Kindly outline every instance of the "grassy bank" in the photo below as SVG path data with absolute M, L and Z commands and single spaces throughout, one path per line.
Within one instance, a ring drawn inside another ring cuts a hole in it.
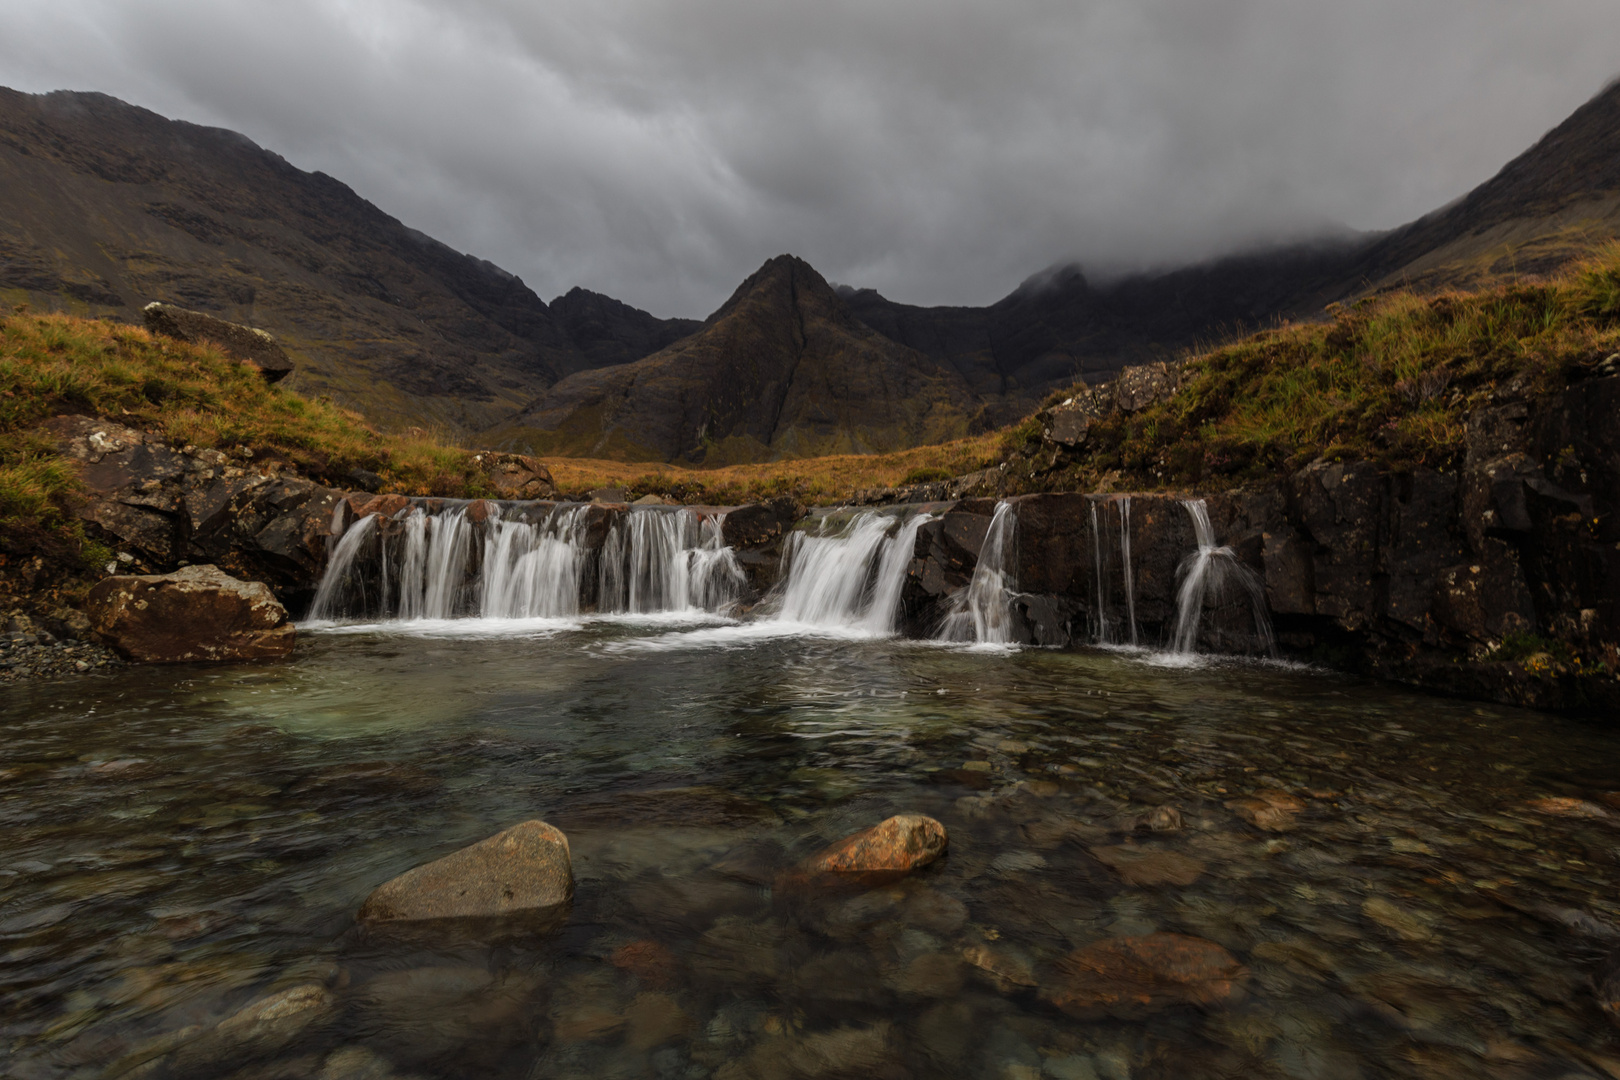
M 0 547 L 14 555 L 35 546 L 75 542 L 66 503 L 78 485 L 77 471 L 36 431 L 43 420 L 62 413 L 95 415 L 155 433 L 172 444 L 225 449 L 246 445 L 258 459 L 282 459 L 307 475 L 337 482 L 355 467 L 377 472 L 393 490 L 468 495 L 480 480 L 470 452 L 428 439 L 379 435 L 356 414 L 267 384 L 257 372 L 229 359 L 216 349 L 159 338 L 138 327 L 68 316 L 18 313 L 0 317 Z
M 38 428 L 50 416 L 67 413 L 101 416 L 155 434 L 173 445 L 228 449 L 246 445 L 258 460 L 283 460 L 303 474 L 337 486 L 350 486 L 349 472 L 358 467 L 381 475 L 385 491 L 464 497 L 493 494 L 469 450 L 432 437 L 379 434 L 356 413 L 273 386 L 216 349 L 153 336 L 143 328 L 59 314 L 39 315 L 21 311 L 0 317 L 0 555 L 26 555 L 42 549 L 61 555 L 83 547 L 83 537 L 68 508 L 79 481 L 75 464 L 60 457 Z M 837 501 L 859 488 L 952 476 L 982 468 L 993 460 L 999 439 L 993 435 L 873 457 L 851 455 L 705 470 L 575 459 L 548 461 L 560 491 L 578 493 L 601 487 L 621 487 L 633 496 L 654 493 L 693 503 L 730 504 L 789 494 L 811 501 Z M 101 559 L 99 549 L 84 557 Z
M 1556 390 L 1620 350 L 1620 246 L 1611 246 L 1591 261 L 1554 281 L 1510 286 L 1477 293 L 1424 296 L 1398 292 L 1333 311 L 1327 322 L 1281 327 L 1190 357 L 1178 394 L 1133 414 L 1115 413 L 1094 423 L 1087 453 L 1053 468 L 1038 459 L 1040 421 L 1034 417 L 1004 433 L 1002 452 L 1014 460 L 1015 483 L 1027 488 L 1146 489 L 1169 487 L 1225 488 L 1287 472 L 1319 458 L 1376 460 L 1398 467 L 1455 465 L 1464 451 L 1464 416 L 1510 385 L 1530 394 Z M 1071 395 L 1070 391 L 1052 395 L 1049 406 Z

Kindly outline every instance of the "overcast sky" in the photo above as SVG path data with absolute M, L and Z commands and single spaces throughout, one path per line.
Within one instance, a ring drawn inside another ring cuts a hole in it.
M 787 250 L 806 258 L 828 277 L 915 303 L 990 303 L 1045 266 L 1072 259 L 1096 271 L 1161 266 L 1333 228 L 1388 229 L 1462 195 L 1620 74 L 1620 2 L 1612 0 L 229 0 L 6 0 L 0 7 L 0 83 L 22 90 L 97 89 L 170 116 L 236 129 L 305 169 L 327 171 L 406 223 L 511 270 L 547 299 L 578 283 L 665 315 L 704 316 L 764 259 Z

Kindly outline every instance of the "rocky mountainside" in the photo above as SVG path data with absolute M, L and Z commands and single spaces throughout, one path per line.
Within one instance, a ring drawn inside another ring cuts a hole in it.
M 297 361 L 291 385 L 306 392 L 328 394 L 386 427 L 430 423 L 469 433 L 508 418 L 545 386 L 586 367 L 632 361 L 696 329 L 695 322 L 662 319 L 579 289 L 548 307 L 521 280 L 478 258 L 462 254 L 400 223 L 328 175 L 304 172 L 237 133 L 170 120 L 97 93 L 28 95 L 0 89 L 0 299 L 139 322 L 141 306 L 156 299 L 264 328 L 274 334 Z
M 867 453 L 948 440 L 985 427 L 988 418 L 976 395 L 956 371 L 883 336 L 854 317 L 828 283 L 804 261 L 785 254 L 766 262 L 695 334 L 635 363 L 581 372 L 559 382 L 494 435 L 499 446 L 535 453 L 715 464 L 837 453 Z

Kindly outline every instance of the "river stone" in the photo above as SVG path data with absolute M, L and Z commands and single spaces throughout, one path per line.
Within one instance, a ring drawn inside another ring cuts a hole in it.
M 948 839 L 945 827 L 933 818 L 917 814 L 904 814 L 895 816 L 837 842 L 808 859 L 803 867 L 808 873 L 821 875 L 830 874 L 906 873 L 928 865 L 945 853 Z
M 1143 936 L 1112 938 L 1092 943 L 1057 961 L 1041 990 L 1041 996 L 1065 1012 L 1082 1019 L 1096 1019 L 1107 1015 L 1130 1020 L 1175 1004 L 1214 1006 L 1234 999 L 1245 969 L 1228 951 L 1216 943 L 1191 936 L 1157 932 Z
M 573 892 L 570 852 L 566 835 L 544 821 L 529 820 L 437 860 L 415 868 L 383 884 L 369 896 L 358 913 L 360 921 L 371 924 L 452 919 L 474 919 L 556 912 L 570 902 Z
M 254 1000 L 178 1050 L 173 1063 L 180 1072 L 199 1071 L 243 1058 L 267 1056 L 289 1045 L 307 1030 L 325 1023 L 335 1015 L 336 1005 L 331 993 L 322 985 L 307 982 Z
M 86 611 L 95 634 L 129 659 L 146 662 L 236 661 L 283 657 L 292 651 L 295 633 L 286 611 L 264 583 L 239 581 L 211 565 L 186 567 L 171 574 L 109 577 L 96 584 L 87 596 Z
M 1094 847 L 1089 851 L 1097 860 L 1112 869 L 1124 884 L 1136 886 L 1153 886 L 1165 884 L 1183 886 L 1193 884 L 1205 871 L 1205 864 L 1198 859 L 1172 851 L 1123 845 Z
M 1260 829 L 1277 832 L 1288 831 L 1294 827 L 1298 813 L 1306 809 L 1306 803 L 1287 792 L 1274 789 L 1267 789 L 1256 792 L 1250 796 L 1227 801 L 1225 805 L 1244 821 Z

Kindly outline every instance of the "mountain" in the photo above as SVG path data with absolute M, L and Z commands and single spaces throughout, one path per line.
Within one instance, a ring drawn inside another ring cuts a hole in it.
M 1324 306 L 1388 288 L 1478 288 L 1513 276 L 1544 276 L 1620 236 L 1620 82 L 1606 88 L 1492 178 L 1458 201 L 1399 229 L 1384 234 L 1350 235 L 1215 260 L 1208 263 L 1094 285 L 1076 266 L 1060 266 L 1029 280 L 1007 297 L 987 307 L 917 307 L 894 302 L 871 290 L 845 291 L 850 311 L 873 328 L 952 367 L 990 404 L 998 424 L 1026 414 L 1045 393 L 1078 377 L 1098 378 L 1125 366 L 1155 360 L 1275 321 L 1318 317 Z
M 1590 253 L 1596 246 L 1620 236 L 1620 84 L 1619 80 L 1604 89 L 1496 175 L 1459 200 L 1375 240 L 1357 253 L 1329 299 L 1340 300 L 1369 291 L 1404 286 L 1423 288 L 1473 288 L 1516 276 L 1543 276 Z
M 718 463 L 897 448 L 942 439 L 1028 415 L 1050 391 L 1287 319 L 1316 319 L 1325 305 L 1393 287 L 1471 288 L 1514 277 L 1544 275 L 1620 235 L 1620 85 L 1615 83 L 1467 196 L 1400 229 L 1377 235 L 1347 235 L 1101 282 L 1070 265 L 1047 270 L 988 307 L 923 307 L 896 303 L 871 290 L 833 289 L 804 262 L 786 256 L 770 261 L 707 321 L 660 319 L 603 295 L 576 288 L 546 304 L 517 277 L 408 228 L 329 176 L 301 171 L 238 134 L 170 120 L 99 94 L 0 92 L 0 300 L 136 320 L 140 306 L 155 298 L 266 328 L 281 340 L 298 365 L 288 384 L 351 405 L 382 426 L 436 425 L 468 443 L 633 459 Z
M 541 389 L 578 370 L 634 360 L 696 329 L 694 322 L 662 319 L 579 289 L 549 307 L 519 279 L 482 259 L 460 253 L 402 224 L 327 175 L 303 172 L 237 133 L 175 121 L 97 93 L 28 94 L 0 89 L 0 299 L 134 321 L 145 303 L 158 299 L 264 328 L 280 339 L 298 365 L 288 384 L 308 393 L 327 394 L 384 426 L 433 425 L 468 434 L 509 418 Z
M 560 381 L 506 425 L 490 433 L 498 445 L 536 453 L 716 464 L 840 453 L 869 453 L 949 440 L 988 424 L 982 404 L 956 371 L 878 333 L 853 316 L 831 286 L 806 262 L 786 254 L 766 262 L 693 335 L 634 363 L 581 372 Z

